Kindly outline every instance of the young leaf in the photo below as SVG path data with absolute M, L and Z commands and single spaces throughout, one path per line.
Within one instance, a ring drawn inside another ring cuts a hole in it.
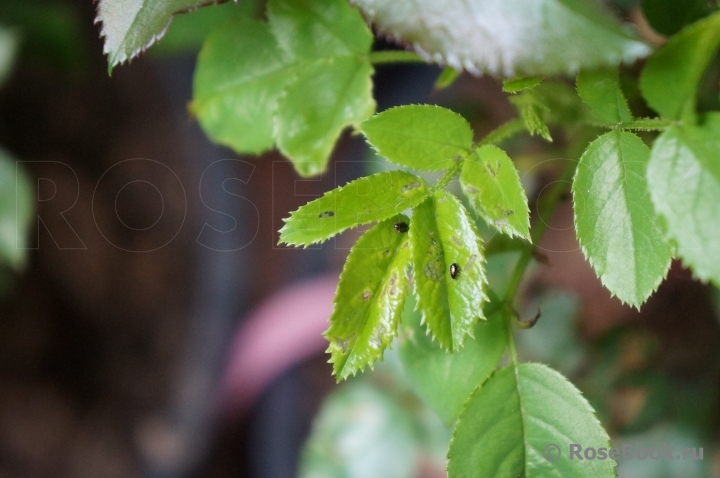
M 480 0 L 469 2 L 422 0 L 407 2 L 393 0 L 355 0 L 368 19 L 383 33 L 414 47 L 417 52 L 429 61 L 443 62 L 456 69 L 465 69 L 475 74 L 487 71 L 494 75 L 550 76 L 567 73 L 575 74 L 579 68 L 594 68 L 607 65 L 615 66 L 622 61 L 632 61 L 649 53 L 649 48 L 629 35 L 596 1 L 589 0 Z
M 0 262 L 6 263 L 18 270 L 26 264 L 28 250 L 26 242 L 32 217 L 32 186 L 27 176 L 10 155 L 0 149 Z
M 505 152 L 496 146 L 486 145 L 479 148 L 476 153 L 465 160 L 460 176 L 460 180 L 463 191 L 468 198 L 473 209 L 490 225 L 502 232 L 511 236 L 517 235 L 529 240 L 529 212 L 527 196 L 523 188 L 517 171 L 512 161 Z
M 684 29 L 650 57 L 640 77 L 640 89 L 649 106 L 666 118 L 693 121 L 695 117 L 695 103 L 700 81 L 720 42 L 720 12 L 719 12 Z
M 607 289 L 622 301 L 636 307 L 640 306 L 658 286 L 668 271 L 672 256 L 672 249 L 663 236 L 659 219 L 650 200 L 646 171 L 650 151 L 640 138 L 629 132 L 611 131 L 601 136 L 590 145 L 580 159 L 572 185 L 577 236 L 584 254 Z
M 609 437 L 595 416 L 593 409 L 578 390 L 561 374 L 541 364 L 525 363 L 517 366 L 510 365 L 496 372 L 470 397 L 459 417 L 448 452 L 448 478 L 461 478 L 501 476 L 526 477 L 615 477 L 615 461 L 611 459 L 570 459 L 569 444 L 579 444 L 584 448 L 610 448 Z
M 375 105 L 372 95 L 372 68 L 367 57 L 372 41 L 372 36 L 358 11 L 342 0 L 270 0 L 268 7 L 269 23 L 240 18 L 229 22 L 210 35 L 200 54 L 194 80 L 194 98 L 191 108 L 207 133 L 217 141 L 244 153 L 261 153 L 276 144 L 303 176 L 316 175 L 324 170 L 334 145 L 342 130 L 349 125 L 360 123 L 373 113 Z
M 656 210 L 663 218 L 667 226 L 667 236 L 677 244 L 677 253 L 693 270 L 696 276 L 703 280 L 712 280 L 716 285 L 720 285 L 720 261 L 715 260 L 720 254 L 720 224 L 718 220 L 718 205 L 720 201 L 720 124 L 720 114 L 714 113 L 702 117 L 699 126 L 692 125 L 671 127 L 658 137 L 653 146 L 647 172 L 650 195 Z
M 280 242 L 292 245 L 300 245 L 304 246 L 323 241 L 343 231 L 356 226 L 386 219 L 396 215 L 407 209 L 415 206 L 424 200 L 428 193 L 427 185 L 423 179 L 403 171 L 396 170 L 376 174 L 358 179 L 327 193 L 323 196 L 306 204 L 291 214 L 280 231 Z
M 614 124 L 622 122 L 629 122 L 634 120 L 620 86 L 618 69 L 614 68 L 601 70 L 581 70 L 576 79 L 576 84 L 578 93 L 584 102 L 599 116 L 604 120 Z
M 441 90 L 450 87 L 460 76 L 462 72 L 451 67 L 445 67 L 436 82 L 434 88 L 437 90 Z
M 529 133 L 533 136 L 537 134 L 547 141 L 552 142 L 552 138 L 549 131 L 548 127 L 542 117 L 544 112 L 548 110 L 547 106 L 538 98 L 534 91 L 527 91 L 509 98 L 510 102 L 515 106 Z
M 486 299 L 484 288 L 486 280 L 483 268 L 484 258 L 480 238 L 470 217 L 465 209 L 455 197 L 445 191 L 438 191 L 414 209 L 410 234 L 413 262 L 415 292 L 418 300 L 417 305 L 422 315 L 422 320 L 442 348 L 454 352 L 460 349 L 467 335 L 471 334 L 478 317 L 484 319 L 481 306 Z
M 507 79 L 503 83 L 502 88 L 503 92 L 513 94 L 518 93 L 524 90 L 533 88 L 538 85 L 542 82 L 542 78 L 538 77 L 530 77 L 526 78 L 520 77 L 518 78 Z
M 474 328 L 474 338 L 467 339 L 462 349 L 450 355 L 430 340 L 420 323 L 421 315 L 416 313 L 407 315 L 400 332 L 399 353 L 403 367 L 413 389 L 438 415 L 448 426 L 452 424 L 459 414 L 463 404 L 474 390 L 487 379 L 496 367 L 505 349 L 507 325 L 503 317 L 497 313 L 491 313 L 486 310 L 487 321 L 480 321 Z
M 360 125 L 360 129 L 379 154 L 392 162 L 418 170 L 439 170 L 451 168 L 455 157 L 467 155 L 472 146 L 473 134 L 471 126 L 462 116 L 448 109 L 431 105 L 410 105 L 389 109 L 367 120 Z
M 206 0 L 138 0 L 134 1 L 122 0 L 100 0 L 98 6 L 98 13 L 96 22 L 102 22 L 101 36 L 105 38 L 103 52 L 108 55 L 109 71 L 115 66 L 131 59 L 149 47 L 163 36 L 169 27 L 174 14 L 190 11 L 213 2 Z
M 406 271 L 410 265 L 410 251 L 407 233 L 396 230 L 394 224 L 410 222 L 406 216 L 399 215 L 376 225 L 365 233 L 352 248 L 341 274 L 332 315 L 329 320 L 330 326 L 324 335 L 330 342 L 327 352 L 331 354 L 334 373 L 339 381 L 355 374 L 382 357 L 383 353 L 397 334 L 397 330 L 409 284 Z

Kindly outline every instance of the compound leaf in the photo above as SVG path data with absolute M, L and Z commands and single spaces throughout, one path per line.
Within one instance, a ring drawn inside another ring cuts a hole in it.
M 634 119 L 619 84 L 619 73 L 617 69 L 604 69 L 602 70 L 583 70 L 577 75 L 576 84 L 578 93 L 587 106 L 591 108 L 594 112 L 604 120 L 610 123 L 630 122 Z
M 695 120 L 695 103 L 700 81 L 720 42 L 720 12 L 684 28 L 680 33 L 674 36 L 659 50 L 650 57 L 640 77 L 640 87 L 643 96 L 651 107 L 663 116 L 670 119 L 682 119 L 691 121 Z
M 480 238 L 470 217 L 465 209 L 455 197 L 445 191 L 438 191 L 414 209 L 410 234 L 414 273 L 414 283 L 418 309 L 422 315 L 422 320 L 442 348 L 453 352 L 460 349 L 466 336 L 470 335 L 478 318 L 484 318 L 481 307 L 486 299 L 484 288 L 486 280 L 483 268 L 484 258 Z
M 194 82 L 194 98 L 191 108 L 208 134 L 217 141 L 243 153 L 259 154 L 276 145 L 294 164 L 298 172 L 304 176 L 316 175 L 324 170 L 335 143 L 345 127 L 359 123 L 373 114 L 375 105 L 372 95 L 372 67 L 367 57 L 372 41 L 372 37 L 359 12 L 343 0 L 270 0 L 268 7 L 268 23 L 245 18 L 232 20 L 210 35 L 200 54 Z
M 647 172 L 650 195 L 655 208 L 666 223 L 668 236 L 677 246 L 677 253 L 682 260 L 693 269 L 696 276 L 703 280 L 710 280 L 720 286 L 720 262 L 714 259 L 720 256 L 720 224 L 717 219 L 720 200 L 720 122 L 720 114 L 714 113 L 702 117 L 699 125 L 673 126 L 658 137 L 653 146 Z
M 462 116 L 448 109 L 431 105 L 410 105 L 389 109 L 367 120 L 360 125 L 360 129 L 366 137 L 371 146 L 377 150 L 380 155 L 397 164 L 420 170 L 440 170 L 452 167 L 455 157 L 467 155 L 472 146 L 473 134 L 471 126 Z
M 159 40 L 166 32 L 172 20 L 174 14 L 190 11 L 214 2 L 206 0 L 100 0 L 98 6 L 98 13 L 96 21 L 102 22 L 101 34 L 104 38 L 104 53 L 108 55 L 109 69 L 133 58 Z
M 494 75 L 550 76 L 567 73 L 575 74 L 579 68 L 594 68 L 632 61 L 649 53 L 649 48 L 628 34 L 609 13 L 593 0 L 479 0 L 468 2 L 441 0 L 417 0 L 410 2 L 391 0 L 355 0 L 368 19 L 382 32 L 412 47 L 427 60 L 444 63 L 458 70 L 463 68 L 475 74 L 487 71 Z
M 356 243 L 351 250 L 341 274 L 329 328 L 324 335 L 330 342 L 327 352 L 331 353 L 334 373 L 339 380 L 345 379 L 381 358 L 385 349 L 389 346 L 396 334 L 409 284 L 406 271 L 410 265 L 410 252 L 407 231 L 397 230 L 393 225 L 410 222 L 406 216 L 398 215 L 376 225 L 365 233 Z
M 604 285 L 623 302 L 639 307 L 659 285 L 668 271 L 672 256 L 672 248 L 664 237 L 659 218 L 650 199 L 646 172 L 650 151 L 640 138 L 629 132 L 611 131 L 601 136 L 588 146 L 578 165 L 572 187 L 573 193 L 576 231 L 583 252 Z
M 422 202 L 428 194 L 427 184 L 422 178 L 403 171 L 398 170 L 379 173 L 358 179 L 327 193 L 323 196 L 306 204 L 291 214 L 280 231 L 280 242 L 292 245 L 308 245 L 323 241 L 343 231 L 356 226 L 386 219 L 396 215 Z
M 448 452 L 448 478 L 468 478 L 482 476 L 508 476 L 528 478 L 584 476 L 601 477 L 615 477 L 615 461 L 611 459 L 570 459 L 569 448 L 570 443 L 581 444 L 582 448 L 610 448 L 609 438 L 596 417 L 593 410 L 581 393 L 564 376 L 542 364 L 524 363 L 517 366 L 510 365 L 496 372 L 470 397 L 459 417 Z
M 414 313 L 405 317 L 399 341 L 399 354 L 407 377 L 413 389 L 438 415 L 449 427 L 458 416 L 464 403 L 474 390 L 488 378 L 496 367 L 505 349 L 507 341 L 507 323 L 501 313 L 490 313 L 486 308 L 487 321 L 479 321 L 474 330 L 474 338 L 467 339 L 462 349 L 450 355 L 430 340 L 422 326 L 420 314 Z
M 468 198 L 472 207 L 487 223 L 503 233 L 513 236 L 517 235 L 529 240 L 529 212 L 527 196 L 522 186 L 517 170 L 512 161 L 504 151 L 494 145 L 486 145 L 478 148 L 476 154 L 467 158 L 463 164 L 460 179 L 463 191 Z

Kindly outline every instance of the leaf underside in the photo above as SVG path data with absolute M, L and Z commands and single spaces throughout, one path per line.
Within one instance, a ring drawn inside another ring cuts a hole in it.
M 102 22 L 101 35 L 104 39 L 103 52 L 108 55 L 109 70 L 118 65 L 130 60 L 151 46 L 163 36 L 170 25 L 173 15 L 195 9 L 205 5 L 216 3 L 211 0 L 99 0 L 96 22 Z
M 581 68 L 595 68 L 633 61 L 648 54 L 649 48 L 626 33 L 617 22 L 597 2 L 590 0 L 480 0 L 469 2 L 422 0 L 407 2 L 392 0 L 354 0 L 366 16 L 381 32 L 411 46 L 427 60 L 446 64 L 458 70 L 464 69 L 476 75 L 484 72 L 505 76 L 574 74 Z

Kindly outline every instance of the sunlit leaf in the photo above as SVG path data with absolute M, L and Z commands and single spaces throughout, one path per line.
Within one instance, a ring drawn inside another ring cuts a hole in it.
M 569 459 L 569 447 L 570 443 L 579 444 L 584 448 L 610 448 L 609 438 L 597 419 L 592 408 L 578 390 L 559 373 L 543 365 L 528 363 L 503 368 L 488 379 L 469 399 L 458 420 L 448 452 L 448 478 L 501 477 L 615 477 L 615 461 L 611 459 Z M 546 448 L 556 444 L 558 449 Z
M 421 0 L 410 2 L 391 0 L 355 0 L 369 20 L 383 33 L 411 46 L 427 60 L 444 63 L 456 69 L 465 69 L 475 74 L 485 71 L 495 75 L 514 76 L 554 75 L 566 73 L 575 74 L 579 68 L 592 68 L 632 61 L 649 53 L 648 47 L 631 36 L 595 0 L 479 0 L 468 2 Z
M 464 192 L 473 208 L 489 225 L 510 236 L 517 235 L 529 240 L 529 212 L 527 196 L 520 181 L 519 175 L 512 161 L 503 150 L 495 146 L 487 145 L 479 148 L 476 153 L 465 160 L 460 177 L 460 181 Z
M 456 198 L 447 192 L 438 191 L 413 210 L 410 236 L 413 260 L 415 293 L 418 300 L 417 305 L 422 315 L 423 322 L 442 348 L 452 351 L 459 350 L 467 336 L 471 334 L 478 318 L 484 318 L 481 307 L 486 299 L 484 288 L 486 281 L 483 265 L 485 261 L 480 238 L 468 213 Z
M 667 235 L 677 246 L 677 253 L 686 265 L 691 267 L 696 276 L 704 280 L 712 280 L 716 285 L 720 285 L 720 261 L 716 260 L 720 255 L 720 223 L 718 219 L 718 206 L 720 199 L 720 115 L 715 113 L 701 117 L 701 123 L 697 126 L 692 125 L 672 127 L 659 136 L 653 145 L 647 172 L 648 183 L 653 204 L 667 225 Z
M 280 231 L 280 242 L 293 245 L 307 245 L 323 241 L 349 228 L 390 218 L 422 202 L 428 194 L 427 184 L 419 177 L 403 171 L 388 171 L 357 179 L 342 187 L 332 190 L 321 197 L 306 204 L 291 214 Z
M 640 138 L 629 132 L 611 131 L 590 144 L 580 160 L 572 186 L 577 235 L 583 252 L 604 285 L 623 302 L 639 307 L 659 285 L 668 271 L 672 255 L 672 249 L 664 237 L 660 222 L 650 199 L 646 172 L 650 151 Z
M 406 294 L 409 286 L 407 271 L 410 265 L 410 251 L 407 230 L 398 229 L 393 225 L 402 223 L 407 225 L 409 221 L 407 217 L 400 215 L 378 224 L 366 232 L 356 243 L 351 250 L 341 274 L 329 327 L 325 334 L 330 343 L 328 350 L 335 375 L 340 380 L 355 374 L 382 357 L 384 351 L 396 336 Z
M 362 123 L 360 129 L 379 154 L 394 163 L 420 170 L 440 170 L 452 167 L 455 159 L 467 155 L 472 145 L 473 132 L 469 123 L 457 113 L 447 109 L 431 105 L 410 105 L 389 109 Z

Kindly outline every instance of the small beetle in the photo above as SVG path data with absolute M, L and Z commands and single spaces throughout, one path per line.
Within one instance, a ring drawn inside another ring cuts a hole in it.
M 460 271 L 460 269 L 457 263 L 452 263 L 450 267 L 450 274 L 452 279 L 456 279 Z
M 408 232 L 409 228 L 408 224 L 405 222 L 399 222 L 394 224 L 394 228 L 397 232 L 401 233 L 405 233 Z

